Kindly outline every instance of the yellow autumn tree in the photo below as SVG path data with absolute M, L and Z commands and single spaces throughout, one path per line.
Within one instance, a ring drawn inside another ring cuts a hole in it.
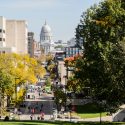
M 15 100 L 13 101 L 17 104 L 19 100 L 24 98 L 21 98 L 25 95 L 25 91 L 22 91 L 26 88 L 22 88 L 24 87 L 25 83 L 35 84 L 37 82 L 37 78 L 40 77 L 42 77 L 45 73 L 45 69 L 38 63 L 36 59 L 31 58 L 27 55 L 11 54 L 1 54 L 0 57 L 0 74 L 3 74 L 1 75 L 0 76 L 0 81 L 3 81 L 0 83 L 1 85 L 1 92 L 4 88 L 4 94 L 2 91 L 0 95 L 0 97 L 4 96 L 2 95 L 9 96 L 11 100 Z M 17 93 L 17 90 L 14 88 L 17 88 L 17 86 L 21 88 L 20 89 Z M 23 85 L 23 87 L 21 86 Z M 17 95 L 17 99 L 16 97 Z M 4 100 L 4 97 L 3 98 Z
M 16 78 L 18 78 L 17 83 L 18 84 L 27 82 L 32 83 L 36 83 L 37 81 L 37 77 L 42 77 L 45 73 L 45 69 L 38 63 L 36 59 L 32 58 L 31 58 L 27 55 L 21 55 L 13 54 L 12 56 L 12 60 L 15 68 L 14 69 L 12 73 L 15 77 Z

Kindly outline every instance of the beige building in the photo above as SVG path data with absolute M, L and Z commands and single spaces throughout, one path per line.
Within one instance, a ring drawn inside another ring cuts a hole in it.
M 34 57 L 39 58 L 41 56 L 42 52 L 41 45 L 40 47 L 40 42 L 34 41 Z
M 13 53 L 23 54 L 27 54 L 28 52 L 27 34 L 27 24 L 25 20 L 6 20 L 4 17 L 0 16 L 0 53 L 11 53 L 15 52 Z
M 64 64 L 65 64 L 64 61 L 58 61 L 58 70 L 59 76 L 61 79 L 60 78 L 61 82 L 60 80 L 61 84 L 66 85 L 67 80 L 66 82 L 67 78 L 66 77 L 66 68 Z

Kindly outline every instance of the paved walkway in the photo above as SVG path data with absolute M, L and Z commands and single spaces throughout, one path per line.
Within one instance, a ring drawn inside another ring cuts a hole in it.
M 58 118 L 54 120 L 67 121 L 75 121 L 73 122 L 82 121 L 89 121 L 93 122 L 96 121 L 100 121 L 100 117 L 96 117 L 98 118 L 93 118 L 79 119 L 62 119 Z M 30 120 L 30 115 L 21 115 L 19 116 L 20 120 Z M 107 121 L 111 122 L 112 120 L 112 116 L 107 116 L 105 117 L 101 117 L 101 121 Z M 51 115 L 45 115 L 44 118 L 44 120 L 50 120 L 54 117 Z M 35 114 L 33 117 L 33 120 L 39 120 L 37 118 L 39 117 L 37 116 L 41 116 L 39 114 Z
M 110 121 L 111 123 L 112 119 L 112 116 L 107 116 L 105 117 L 101 117 L 101 121 Z M 92 118 L 84 119 L 81 121 L 100 121 L 100 117 L 96 117 L 98 118 Z
M 85 121 L 98 122 L 100 121 L 100 117 L 96 117 L 98 118 L 93 118 L 79 119 L 70 119 L 72 120 L 68 119 L 58 119 L 56 120 L 67 121 Z M 105 117 L 101 117 L 101 121 L 106 121 L 111 122 L 112 120 L 112 116 L 107 116 Z
M 19 118 L 21 120 L 31 120 L 30 117 L 30 115 L 20 115 Z M 52 117 L 52 115 L 45 115 L 44 118 L 46 120 L 50 120 Z M 38 116 L 40 116 L 40 114 L 36 114 L 34 115 L 33 116 L 33 120 L 38 120 Z
M 21 120 L 30 120 L 31 110 L 28 109 L 29 106 L 32 107 L 39 109 L 41 108 L 41 104 L 43 104 L 43 108 L 42 108 L 44 113 L 45 113 L 44 119 L 47 120 L 51 120 L 53 117 L 52 112 L 54 105 L 54 101 L 52 99 L 53 95 L 48 94 L 44 93 L 40 93 L 40 97 L 39 94 L 39 92 L 35 90 L 33 93 L 26 93 L 29 94 L 31 96 L 33 96 L 34 94 L 35 98 L 33 99 L 26 99 L 25 102 L 26 106 L 25 108 L 21 108 L 22 113 L 25 113 L 19 116 L 20 121 Z M 58 118 L 54 120 L 69 121 L 75 121 L 73 122 L 82 121 L 100 121 L 100 117 L 96 117 L 98 118 L 94 118 L 80 119 L 60 119 Z M 107 117 L 103 117 L 102 116 L 101 121 L 112 121 L 112 116 L 105 116 Z M 33 115 L 33 120 L 38 120 L 38 116 L 40 116 L 40 111 L 37 111 L 36 109 L 36 113 L 38 113 Z M 78 101 L 77 99 L 77 101 L 75 100 L 77 103 Z

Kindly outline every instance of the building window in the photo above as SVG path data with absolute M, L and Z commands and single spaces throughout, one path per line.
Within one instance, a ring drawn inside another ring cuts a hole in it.
M 0 38 L 0 41 L 2 41 L 2 38 Z
M 5 33 L 5 30 L 0 29 L 0 33 Z

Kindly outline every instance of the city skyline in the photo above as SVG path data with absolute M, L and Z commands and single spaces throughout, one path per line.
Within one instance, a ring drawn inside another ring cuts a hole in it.
M 95 3 L 97 4 L 97 3 L 102 0 L 79 0 L 80 1 L 72 0 L 35 0 L 20 0 L 22 1 L 17 0 L 13 0 L 9 1 L 10 0 L 0 1 L 0 16 L 4 16 L 5 18 L 12 19 L 26 20 L 28 23 L 28 29 L 29 33 L 30 31 L 35 33 L 35 38 L 38 42 L 39 41 L 39 37 L 42 25 L 43 26 L 45 22 L 45 19 L 50 27 L 51 27 L 53 35 L 53 41 L 62 40 L 65 42 L 75 36 L 75 29 L 79 22 L 80 18 L 80 17 L 84 11 Z

